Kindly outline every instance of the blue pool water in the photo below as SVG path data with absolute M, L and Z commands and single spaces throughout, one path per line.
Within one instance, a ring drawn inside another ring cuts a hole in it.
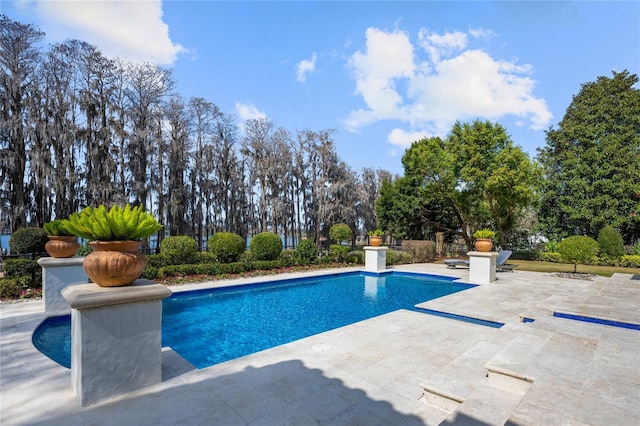
M 474 285 L 451 282 L 456 278 L 429 275 L 393 272 L 385 274 L 347 273 L 245 286 L 177 293 L 163 301 L 162 345 L 171 347 L 196 367 L 202 368 L 350 324 L 399 309 L 415 310 L 416 304 L 470 288 Z M 70 320 L 67 316 L 47 319 L 34 333 L 33 342 L 37 348 L 58 363 L 70 368 Z

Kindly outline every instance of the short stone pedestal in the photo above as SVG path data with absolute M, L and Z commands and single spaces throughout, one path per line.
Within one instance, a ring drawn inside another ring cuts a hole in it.
M 161 382 L 161 342 L 162 300 L 172 294 L 171 290 L 164 286 L 147 280 L 139 280 L 130 286 L 118 287 L 100 287 L 95 284 L 76 285 L 65 288 L 62 294 L 72 308 L 71 351 L 71 369 L 72 387 L 80 406 L 85 406 Z
M 499 253 L 495 252 L 482 252 L 472 251 L 467 253 L 469 257 L 469 280 L 471 283 L 484 284 L 490 283 L 496 280 L 496 259 Z
M 38 264 L 42 267 L 42 285 L 43 293 L 44 311 L 48 313 L 57 313 L 62 314 L 70 312 L 70 306 L 64 298 L 61 293 L 64 288 L 70 285 L 89 283 L 88 278 L 82 266 L 85 257 L 57 258 L 43 257 L 38 260 Z
M 372 246 L 364 246 L 365 256 L 365 270 L 373 272 L 384 271 L 386 268 L 386 253 L 389 247 L 384 247 L 380 246 L 376 247 Z

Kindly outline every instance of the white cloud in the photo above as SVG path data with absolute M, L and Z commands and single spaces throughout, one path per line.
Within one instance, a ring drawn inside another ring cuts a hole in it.
M 482 38 L 489 39 L 494 37 L 498 35 L 494 32 L 494 31 L 482 28 L 469 28 L 469 35 L 476 38 Z
M 310 60 L 304 60 L 300 61 L 297 65 L 297 77 L 296 79 L 298 82 L 305 83 L 307 74 L 315 71 L 315 67 L 317 56 L 314 51 Z
M 465 120 L 478 118 L 496 120 L 512 115 L 533 129 L 538 130 L 545 128 L 552 118 L 546 102 L 534 95 L 535 81 L 531 78 L 532 68 L 529 64 L 518 64 L 517 60 L 506 61 L 494 58 L 484 51 L 467 47 L 477 38 L 488 39 L 496 35 L 489 29 L 470 29 L 468 33 L 457 31 L 439 34 L 423 29 L 418 33 L 417 52 L 406 33 L 396 30 L 389 32 L 369 27 L 366 32 L 366 50 L 353 53 L 348 63 L 356 84 L 356 93 L 362 96 L 365 107 L 351 112 L 343 122 L 349 131 L 357 131 L 361 128 L 383 120 L 396 120 L 407 124 L 408 130 L 396 128 L 388 136 L 388 142 L 398 146 L 405 146 L 423 136 L 443 136 L 456 120 Z
M 112 0 L 108 1 L 96 0 L 70 1 L 36 0 L 27 2 L 22 6 L 34 8 L 42 21 L 41 27 L 48 35 L 63 41 L 67 39 L 80 39 L 98 47 L 102 53 L 111 58 L 118 57 L 134 61 L 148 61 L 162 65 L 170 65 L 177 59 L 177 55 L 188 51 L 183 46 L 173 43 L 170 38 L 168 25 L 163 21 L 162 0 Z
M 245 104 L 240 102 L 236 102 L 235 105 L 236 112 L 239 118 L 243 120 L 256 119 L 267 118 L 267 114 L 259 110 L 253 105 Z
M 447 55 L 464 48 L 467 46 L 468 40 L 467 34 L 459 31 L 456 31 L 452 33 L 446 33 L 442 35 L 435 33 L 431 33 L 424 29 L 419 30 L 419 40 L 422 48 L 428 52 L 433 62 L 438 62 L 441 55 Z
M 387 140 L 393 145 L 405 148 L 410 146 L 413 142 L 427 137 L 434 136 L 429 134 L 429 132 L 423 131 L 416 131 L 408 132 L 403 129 L 396 128 L 391 131 L 387 137 Z
M 403 78 L 410 78 L 414 72 L 413 48 L 406 33 L 397 30 L 391 33 L 374 28 L 368 28 L 366 32 L 367 42 L 367 49 L 365 53 L 357 52 L 350 58 L 349 65 L 352 69 L 356 84 L 356 93 L 361 95 L 368 109 L 364 110 L 353 111 L 345 123 L 348 129 L 354 131 L 363 126 L 379 120 L 391 118 L 401 118 L 403 113 L 400 109 L 403 99 L 396 89 L 396 80 Z

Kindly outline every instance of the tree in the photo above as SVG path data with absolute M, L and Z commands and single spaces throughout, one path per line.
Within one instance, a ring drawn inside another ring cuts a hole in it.
M 569 235 L 587 235 L 595 238 L 602 227 L 608 224 L 620 230 L 625 241 L 630 244 L 640 239 L 640 118 L 640 90 L 634 87 L 638 82 L 638 76 L 624 71 L 620 73 L 613 72 L 613 78 L 601 76 L 596 81 L 583 84 L 580 91 L 573 99 L 560 123 L 546 132 L 546 145 L 539 153 L 539 160 L 544 167 L 545 179 L 539 216 L 543 232 L 557 239 Z
M 457 122 L 445 140 L 438 137 L 426 138 L 416 142 L 405 152 L 402 160 L 406 176 L 395 183 L 395 190 L 383 186 L 378 212 L 379 218 L 383 218 L 381 226 L 388 230 L 396 229 L 404 234 L 399 236 L 417 238 L 439 231 L 457 235 L 464 239 L 468 247 L 472 247 L 471 234 L 477 229 L 487 227 L 497 229 L 502 246 L 506 243 L 505 234 L 516 226 L 520 217 L 536 200 L 536 189 L 540 174 L 536 166 L 520 148 L 514 145 L 505 129 L 499 124 L 477 120 L 472 123 L 461 124 Z M 388 208 L 392 213 L 385 213 Z
M 577 273 L 577 264 L 583 264 L 592 261 L 599 252 L 599 247 L 597 242 L 593 238 L 585 236 L 572 236 L 565 239 L 559 243 L 558 249 L 561 256 L 564 261 L 575 264 L 573 272 Z
M 5 15 L 0 15 L 0 148 L 2 156 L 0 160 L 0 175 L 2 187 L 2 199 L 8 199 L 8 210 L 2 210 L 2 222 L 6 221 L 5 216 L 12 218 L 10 225 L 11 232 L 26 226 L 26 193 L 24 183 L 26 164 L 25 124 L 23 120 L 27 92 L 33 80 L 40 58 L 40 52 L 37 45 L 44 37 L 44 33 L 31 25 L 27 25 L 11 20 Z
M 337 243 L 340 244 L 344 242 L 349 241 L 352 239 L 353 234 L 351 230 L 348 225 L 343 223 L 339 223 L 332 226 L 329 231 L 329 235 L 332 240 Z

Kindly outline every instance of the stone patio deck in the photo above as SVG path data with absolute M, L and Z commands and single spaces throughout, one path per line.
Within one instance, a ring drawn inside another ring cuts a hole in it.
M 430 309 L 505 323 L 502 328 L 493 328 L 411 311 L 401 310 L 210 367 L 198 371 L 169 348 L 163 349 L 163 383 L 95 405 L 79 408 L 71 391 L 70 372 L 39 353 L 30 342 L 34 328 L 44 319 L 42 301 L 0 305 L 0 423 L 4 425 L 205 425 L 500 425 L 640 425 L 640 331 L 552 317 L 553 310 L 640 325 L 640 280 L 626 274 L 586 281 L 559 278 L 554 275 L 519 271 L 498 274 L 498 281 L 421 304 Z M 468 270 L 451 270 L 440 264 L 404 265 L 395 269 L 468 278 Z M 280 276 L 228 282 L 224 285 L 284 278 Z M 177 287 L 173 291 L 207 287 L 212 283 Z M 536 321 L 521 322 L 523 316 Z

